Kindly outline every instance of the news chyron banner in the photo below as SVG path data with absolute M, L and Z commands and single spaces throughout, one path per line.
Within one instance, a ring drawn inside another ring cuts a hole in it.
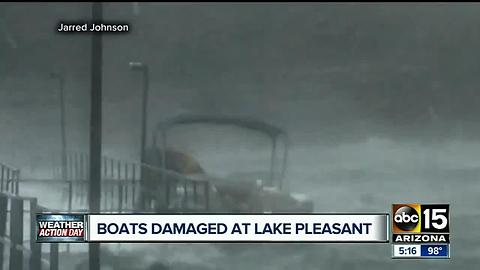
M 279 242 L 342 243 L 388 243 L 390 234 L 389 229 L 389 214 L 88 214 L 84 215 L 72 214 L 42 214 L 37 216 L 37 242 L 144 242 L 185 243 L 197 242 L 201 243 L 244 242 Z

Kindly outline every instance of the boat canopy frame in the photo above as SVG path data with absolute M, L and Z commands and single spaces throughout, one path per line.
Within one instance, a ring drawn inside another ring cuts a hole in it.
M 166 169 L 166 153 L 168 132 L 175 127 L 181 125 L 205 124 L 231 126 L 252 130 L 265 135 L 271 140 L 271 150 L 269 176 L 269 185 L 278 187 L 279 189 L 283 189 L 288 157 L 289 140 L 286 131 L 278 127 L 255 118 L 234 116 L 205 115 L 187 114 L 183 114 L 168 119 L 157 124 L 153 132 L 153 146 L 157 148 L 157 135 L 160 134 L 160 139 L 162 155 L 162 168 L 164 172 Z M 275 181 L 276 160 L 279 150 L 278 143 L 283 143 L 283 148 L 280 172 L 280 174 Z

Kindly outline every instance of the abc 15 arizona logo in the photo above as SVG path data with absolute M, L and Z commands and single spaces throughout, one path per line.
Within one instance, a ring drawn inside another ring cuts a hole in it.
M 394 243 L 449 243 L 449 229 L 450 225 L 449 208 L 449 204 L 392 204 L 392 239 Z

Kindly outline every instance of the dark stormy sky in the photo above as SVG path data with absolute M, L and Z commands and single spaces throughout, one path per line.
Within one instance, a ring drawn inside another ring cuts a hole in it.
M 298 144 L 333 144 L 364 140 L 372 136 L 401 141 L 477 140 L 480 135 L 480 96 L 478 87 L 480 80 L 480 6 L 476 4 L 253 4 L 174 4 L 140 3 L 140 14 L 134 14 L 132 4 L 107 3 L 105 7 L 105 19 L 130 23 L 130 34 L 104 35 L 104 139 L 106 152 L 135 152 L 138 146 L 140 110 L 140 77 L 128 69 L 128 61 L 139 60 L 149 64 L 151 71 L 150 125 L 181 112 L 244 115 L 259 117 L 286 128 Z M 37 159 L 58 146 L 58 91 L 56 83 L 47 76 L 53 69 L 66 73 L 67 126 L 69 149 L 85 148 L 88 141 L 89 61 L 90 40 L 88 34 L 59 34 L 54 31 L 59 22 L 89 20 L 89 5 L 85 3 L 2 3 L 0 11 L 0 127 L 2 131 L 1 148 L 18 147 L 10 155 L 25 155 L 36 149 Z

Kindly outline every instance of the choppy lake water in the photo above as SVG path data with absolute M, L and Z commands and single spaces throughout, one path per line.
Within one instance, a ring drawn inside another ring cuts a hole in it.
M 400 145 L 382 140 L 325 149 L 315 149 L 299 146 L 292 149 L 290 167 L 288 171 L 289 189 L 304 193 L 314 199 L 316 212 L 389 212 L 392 203 L 412 202 L 427 203 L 451 203 L 452 260 L 391 260 L 391 244 L 217 244 L 107 244 L 103 245 L 105 269 L 149 269 L 162 269 L 159 262 L 170 269 L 308 269 L 473 269 L 480 261 L 480 233 L 477 229 L 480 212 L 478 208 L 480 204 L 480 159 L 474 158 L 480 151 L 479 145 L 450 144 L 435 148 L 418 145 Z M 31 183 L 21 186 L 23 195 L 36 196 L 43 205 L 56 208 L 65 201 L 64 188 L 53 184 Z M 66 264 L 64 269 L 73 269 L 78 262 L 77 269 L 82 269 L 81 261 L 85 259 L 86 245 L 72 245 L 72 254 L 63 256 L 62 261 Z M 76 256 L 74 252 L 81 252 L 83 256 Z

